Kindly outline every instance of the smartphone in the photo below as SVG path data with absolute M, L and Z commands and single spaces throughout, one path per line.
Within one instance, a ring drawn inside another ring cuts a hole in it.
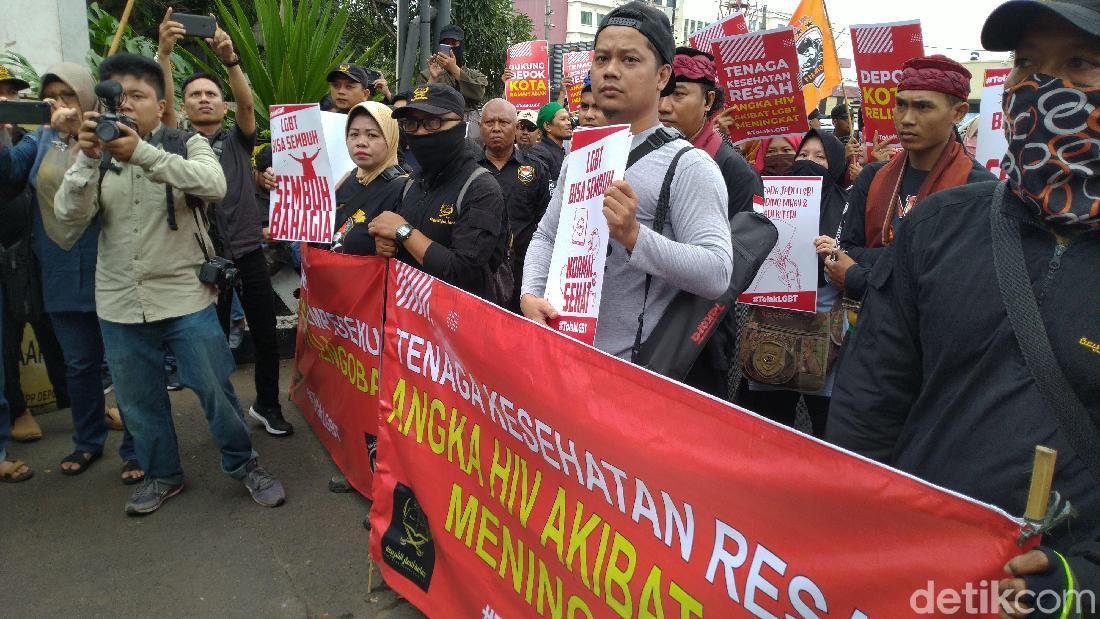
M 51 108 L 47 102 L 39 101 L 1 100 L 0 105 L 0 124 L 29 125 L 45 125 L 51 122 Z
M 438 47 L 438 53 L 450 55 L 453 55 L 453 47 L 447 44 L 440 43 Z
M 181 13 L 173 13 L 171 20 L 180 23 L 185 29 L 186 36 L 202 38 L 212 38 L 215 34 L 217 28 L 217 24 L 214 17 Z

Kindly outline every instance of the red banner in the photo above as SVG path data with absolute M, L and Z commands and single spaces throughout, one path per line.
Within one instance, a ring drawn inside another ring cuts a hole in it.
M 800 80 L 798 58 L 794 45 L 793 28 L 783 28 L 720 39 L 711 44 L 716 61 L 719 79 L 727 97 L 727 106 L 733 108 L 733 124 L 730 129 L 730 135 L 734 143 L 784 135 L 805 133 L 809 128 Z
M 890 143 L 900 146 L 893 117 L 897 87 L 900 81 L 904 62 L 912 58 L 924 55 L 921 27 L 919 21 L 888 24 L 854 25 L 850 28 L 859 84 L 861 91 L 865 144 L 870 146 L 875 137 L 890 137 Z
M 589 50 L 587 51 L 563 52 L 563 77 L 568 78 L 569 88 L 568 94 L 569 112 L 579 111 L 584 80 L 591 68 L 595 51 Z
M 513 77 L 506 84 L 506 99 L 515 105 L 518 110 L 536 110 L 549 102 L 549 63 L 547 41 L 542 40 L 519 43 L 508 48 L 506 66 L 512 73 Z
M 370 499 L 378 428 L 378 394 L 381 366 L 382 318 L 386 265 L 385 258 L 352 256 L 314 249 L 302 243 L 302 271 L 295 362 L 290 395 L 351 485 Z
M 689 47 L 702 51 L 710 52 L 712 43 L 719 39 L 749 33 L 744 13 L 738 12 L 721 20 L 711 24 L 689 36 Z
M 371 553 L 394 590 L 432 617 L 704 617 L 810 617 L 877 618 L 913 616 L 945 592 L 984 591 L 1004 575 L 1002 565 L 1022 551 L 1015 543 L 1021 525 L 1000 512 L 843 451 L 669 381 L 514 315 L 396 262 L 388 280 L 378 460 L 371 517 Z

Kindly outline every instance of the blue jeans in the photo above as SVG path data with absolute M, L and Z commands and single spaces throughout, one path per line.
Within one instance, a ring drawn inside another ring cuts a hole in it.
M 166 346 L 176 358 L 180 383 L 194 391 L 198 397 L 214 439 L 222 454 L 221 469 L 236 479 L 244 478 L 246 464 L 256 457 L 237 397 L 229 379 L 234 366 L 232 355 L 219 324 L 214 304 L 205 309 L 182 317 L 147 323 L 123 324 L 100 319 L 107 358 L 113 375 L 117 400 L 126 414 L 126 422 L 133 435 L 138 461 L 148 478 L 179 484 L 183 477 L 168 393 L 165 388 L 164 351 Z
M 81 452 L 96 453 L 103 450 L 108 434 L 108 429 L 105 423 L 105 401 L 102 385 L 102 366 L 104 358 L 104 347 L 99 322 L 94 312 L 54 312 L 49 314 L 50 320 L 61 347 L 66 367 L 66 382 L 70 398 L 74 430 L 73 441 L 76 450 Z M 132 434 L 126 429 L 118 454 L 124 461 L 135 459 Z

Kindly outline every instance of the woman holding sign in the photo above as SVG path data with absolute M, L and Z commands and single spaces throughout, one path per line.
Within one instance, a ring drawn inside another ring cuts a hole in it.
M 346 127 L 346 143 L 349 154 L 357 167 L 342 179 L 336 191 L 337 213 L 332 247 L 333 251 L 359 255 L 374 255 L 376 251 L 374 239 L 369 233 L 367 224 L 381 212 L 396 210 L 407 176 L 397 164 L 399 130 L 388 106 L 377 102 L 367 101 L 357 105 L 350 110 Z
M 743 329 L 739 353 L 750 388 L 739 403 L 766 417 L 789 426 L 794 426 L 798 401 L 804 399 L 810 416 L 813 435 L 823 439 L 834 378 L 834 366 L 845 331 L 844 314 L 839 308 L 840 292 L 824 279 L 824 271 L 819 268 L 817 275 L 818 288 L 816 314 L 753 306 Z M 834 235 L 843 215 L 848 193 L 841 186 L 847 166 L 844 146 L 836 137 L 812 128 L 801 139 L 788 173 L 793 176 L 820 176 L 822 181 L 819 235 Z M 779 364 L 792 364 L 791 368 L 775 367 L 777 363 L 765 361 L 771 346 L 782 339 L 796 350 L 811 347 L 815 354 L 806 355 L 807 359 L 825 360 L 818 368 L 791 355 L 780 356 Z

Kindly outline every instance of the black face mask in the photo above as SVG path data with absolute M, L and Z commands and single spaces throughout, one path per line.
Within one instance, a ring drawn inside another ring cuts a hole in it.
M 465 122 L 461 122 L 451 129 L 423 135 L 404 134 L 409 147 L 422 170 L 425 177 L 431 177 L 457 158 L 456 153 L 463 153 L 466 128 Z
M 792 153 L 788 154 L 780 154 L 766 155 L 764 161 L 764 166 L 762 171 L 762 175 L 769 176 L 781 176 L 788 175 L 794 162 L 795 155 Z
M 816 162 L 808 159 L 797 159 L 790 168 L 790 175 L 795 176 L 821 176 L 827 182 L 832 182 L 832 177 L 828 169 Z

